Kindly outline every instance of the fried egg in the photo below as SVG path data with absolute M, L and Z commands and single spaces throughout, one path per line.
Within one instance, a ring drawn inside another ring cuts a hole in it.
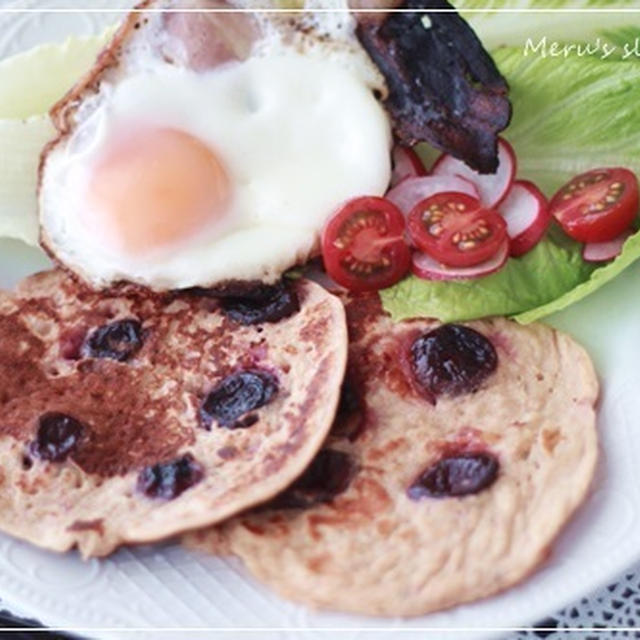
M 193 14 L 179 14 L 182 24 L 168 22 L 166 13 L 128 19 L 109 63 L 96 71 L 91 83 L 70 96 L 57 114 L 61 138 L 44 153 L 39 194 L 39 209 L 42 243 L 57 260 L 95 286 L 104 287 L 124 279 L 159 290 L 215 285 L 230 280 L 274 281 L 288 268 L 307 259 L 317 248 L 319 232 L 339 203 L 356 196 L 384 194 L 389 184 L 391 135 L 388 117 L 373 92 L 384 91 L 374 67 L 358 49 L 350 16 L 344 13 L 326 20 L 293 28 L 291 21 L 254 22 L 250 54 L 240 59 L 214 53 L 221 62 L 203 64 L 202 48 L 198 48 L 198 64 L 189 63 L 188 40 L 175 38 L 175 24 L 184 29 Z

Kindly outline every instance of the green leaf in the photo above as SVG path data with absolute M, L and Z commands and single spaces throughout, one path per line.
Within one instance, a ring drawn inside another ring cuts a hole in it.
M 628 42 L 623 31 L 629 29 L 630 15 L 623 12 L 579 12 L 580 9 L 606 9 L 637 8 L 636 0 L 460 0 L 459 4 L 461 15 L 470 23 L 487 49 L 491 50 L 501 46 L 512 46 L 523 47 L 529 37 L 534 43 L 546 36 L 548 41 L 578 42 L 593 41 L 599 36 L 620 42 Z M 505 12 L 504 9 L 535 9 L 537 13 Z M 569 12 L 558 12 L 557 9 L 569 9 Z
M 575 58 L 561 59 L 526 56 L 520 48 L 507 48 L 496 51 L 494 58 L 501 71 L 509 81 L 513 106 L 513 119 L 505 134 L 516 150 L 518 161 L 518 175 L 536 182 L 549 196 L 575 174 L 600 166 L 626 166 L 640 173 L 640 65 L 617 62 L 604 63 L 594 58 Z
M 46 143 L 55 137 L 56 131 L 48 116 L 42 115 L 23 120 L 7 119 L 0 119 L 0 137 L 2 148 L 0 155 L 0 238 L 17 238 L 33 246 L 38 246 L 37 196 L 38 166 L 41 150 Z
M 18 119 L 45 114 L 73 85 L 78 79 L 92 67 L 99 51 L 113 35 L 115 28 L 111 27 L 99 35 L 78 37 L 72 36 L 62 43 L 46 43 L 0 61 L 0 118 Z
M 520 46 L 498 49 L 493 55 L 496 63 L 510 84 L 514 118 L 505 135 L 515 148 L 518 161 L 518 177 L 533 180 L 549 197 L 563 184 L 577 174 L 601 166 L 627 166 L 640 175 L 640 65 L 622 61 L 604 62 L 593 56 L 561 58 L 526 55 Z M 625 244 L 623 253 L 611 263 L 601 267 L 582 261 L 580 246 L 555 231 L 530 253 L 517 260 L 510 260 L 502 270 L 485 278 L 453 282 L 431 282 L 412 277 L 381 293 L 384 306 L 396 320 L 420 316 L 432 316 L 444 321 L 458 321 L 493 315 L 513 315 L 521 322 L 531 322 L 563 308 L 590 294 L 619 273 L 640 256 L 640 233 L 636 233 Z
M 637 39 L 640 39 L 640 27 L 636 26 L 621 26 L 623 27 L 609 28 L 602 28 L 597 31 L 597 34 L 606 39 L 607 42 L 614 45 L 624 54 L 625 47 L 632 46 L 634 45 Z M 635 56 L 630 56 L 626 59 L 636 60 L 639 59 Z
M 529 253 L 519 259 L 510 259 L 502 270 L 483 278 L 455 281 L 428 281 L 412 276 L 395 286 L 380 293 L 384 306 L 396 321 L 414 317 L 435 317 L 444 322 L 468 320 L 486 316 L 518 314 L 556 300 L 586 280 L 595 268 L 581 259 L 579 244 L 552 234 L 553 238 L 549 237 L 541 242 Z
M 627 240 L 620 255 L 613 261 L 593 271 L 588 279 L 558 298 L 538 307 L 515 316 L 518 322 L 525 324 L 538 320 L 554 312 L 559 311 L 580 300 L 596 290 L 618 275 L 640 257 L 640 231 Z

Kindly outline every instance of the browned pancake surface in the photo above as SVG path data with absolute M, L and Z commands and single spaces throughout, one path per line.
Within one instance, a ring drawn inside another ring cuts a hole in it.
M 78 286 L 57 270 L 28 278 L 14 295 L 0 296 L 0 446 L 3 463 L 0 490 L 0 529 L 50 549 L 65 550 L 76 544 L 84 555 L 104 555 L 123 543 L 156 540 L 190 528 L 213 523 L 276 494 L 301 473 L 321 445 L 333 419 L 346 359 L 346 331 L 342 303 L 318 286 L 305 280 L 292 285 L 300 301 L 300 311 L 279 321 L 246 326 L 227 317 L 214 298 L 192 295 L 156 296 L 131 289 L 118 296 L 104 296 Z M 268 382 L 263 404 L 228 421 L 202 411 L 204 401 L 221 383 L 246 373 Z M 101 357 L 87 347 L 96 330 L 122 321 L 140 323 L 140 342 L 126 360 Z M 72 434 L 73 446 L 58 459 L 37 446 L 39 432 L 50 415 L 69 417 L 81 425 L 80 432 Z M 144 491 L 140 474 L 158 478 L 177 471 L 181 493 L 170 483 Z M 189 461 L 179 467 L 152 469 L 154 465 L 185 459 Z
M 302 479 L 272 503 L 208 530 L 187 535 L 187 546 L 240 556 L 252 573 L 287 598 L 316 607 L 378 615 L 417 615 L 493 594 L 521 580 L 548 556 L 552 541 L 584 497 L 593 474 L 597 453 L 594 407 L 599 389 L 592 365 L 585 351 L 567 336 L 543 325 L 520 326 L 503 318 L 467 324 L 491 344 L 498 359 L 496 368 L 467 389 L 453 393 L 430 393 L 417 381 L 411 353 L 415 341 L 439 327 L 435 321 L 419 320 L 395 324 L 381 312 L 376 297 L 355 298 L 346 305 L 350 338 L 348 374 L 340 414 L 323 450 Z

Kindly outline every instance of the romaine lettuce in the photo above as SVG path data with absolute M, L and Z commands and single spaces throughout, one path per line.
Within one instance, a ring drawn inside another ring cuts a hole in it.
M 9 119 L 18 119 L 45 114 L 57 100 L 63 97 L 78 79 L 91 68 L 99 51 L 113 35 L 115 30 L 112 26 L 99 35 L 79 37 L 69 37 L 64 43 L 47 43 L 0 61 L 0 118 Z
M 593 57 L 559 59 L 550 57 L 526 56 L 521 48 L 504 48 L 494 52 L 494 59 L 510 84 L 513 107 L 512 121 L 505 136 L 513 144 L 518 160 L 518 175 L 534 181 L 548 196 L 577 173 L 601 166 L 626 166 L 640 174 L 640 65 L 623 62 L 604 63 Z
M 606 11 L 613 9 L 637 8 L 637 0 L 459 0 L 460 13 L 471 25 L 487 49 L 493 50 L 501 46 L 512 46 L 523 47 L 529 37 L 535 43 L 546 36 L 548 41 L 558 41 L 575 43 L 589 41 L 594 43 L 598 36 L 611 42 L 619 41 L 621 35 L 627 42 L 634 29 L 629 25 L 633 14 L 617 11 Z M 517 10 L 530 11 L 526 13 Z
M 536 182 L 549 196 L 575 174 L 601 166 L 627 166 L 640 175 L 640 64 L 627 61 L 604 62 L 593 56 L 560 58 L 525 55 L 523 47 L 507 47 L 494 51 L 494 60 L 510 84 L 514 118 L 505 135 L 517 151 L 518 175 Z M 640 257 L 640 232 L 626 242 L 622 255 L 605 266 L 590 265 L 581 259 L 580 246 L 556 232 L 552 233 L 530 253 L 519 259 L 511 259 L 501 271 L 484 278 L 454 282 L 431 282 L 412 277 L 381 293 L 384 307 L 397 319 L 419 316 L 433 316 L 445 321 L 465 320 L 491 315 L 512 315 L 521 322 L 531 322 L 561 309 L 594 291 Z
M 19 239 L 33 246 L 38 246 L 37 202 L 36 195 L 39 157 L 43 146 L 55 136 L 55 129 L 47 115 L 41 115 L 22 120 L 14 119 L 0 119 L 0 137 L 2 148 L 0 155 L 0 238 L 12 238 Z
M 435 282 L 428 281 L 412 276 L 391 288 L 381 292 L 383 304 L 396 321 L 418 316 L 435 317 L 445 322 L 467 320 L 490 315 L 515 315 L 554 301 L 587 280 L 595 268 L 583 261 L 580 254 L 580 246 L 572 241 L 561 238 L 554 240 L 550 238 L 541 242 L 531 251 L 523 257 L 510 260 L 505 268 L 496 273 L 483 278 L 467 280 Z

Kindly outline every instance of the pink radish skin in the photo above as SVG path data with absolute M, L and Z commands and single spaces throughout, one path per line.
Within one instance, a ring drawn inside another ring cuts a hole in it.
M 435 176 L 457 176 L 470 181 L 476 186 L 481 203 L 487 207 L 494 208 L 502 202 L 512 185 L 516 175 L 517 163 L 514 150 L 506 140 L 498 139 L 498 168 L 495 174 L 481 174 L 472 169 L 462 161 L 448 154 L 443 154 L 435 163 L 431 173 Z
M 405 179 L 411 177 L 419 177 L 427 175 L 427 170 L 416 152 L 412 148 L 396 145 L 393 150 L 392 154 L 393 162 L 393 169 L 391 179 L 391 187 L 394 187 Z
M 617 257 L 620 253 L 625 242 L 634 232 L 628 230 L 612 240 L 606 242 L 596 243 L 588 243 L 584 245 L 582 252 L 583 259 L 588 262 L 602 262 L 611 260 Z
M 480 264 L 470 267 L 448 267 L 440 263 L 425 253 L 419 252 L 414 253 L 412 259 L 412 272 L 418 277 L 426 280 L 437 281 L 471 279 L 483 277 L 495 272 L 502 268 L 508 259 L 509 253 L 509 243 L 506 239 L 503 244 L 492 258 Z
M 406 216 L 420 201 L 437 193 L 446 192 L 460 192 L 478 198 L 478 193 L 474 185 L 465 179 L 454 176 L 425 176 L 407 178 L 388 192 L 385 197 L 396 205 Z
M 507 233 L 510 239 L 510 255 L 515 258 L 528 252 L 542 239 L 552 220 L 546 198 L 534 184 L 528 181 L 515 181 L 507 196 L 498 209 L 507 224 Z
M 320 285 L 329 291 L 336 292 L 347 291 L 344 287 L 335 282 L 327 273 L 323 263 L 322 258 L 314 258 L 307 263 L 303 268 L 302 277 L 313 281 Z

